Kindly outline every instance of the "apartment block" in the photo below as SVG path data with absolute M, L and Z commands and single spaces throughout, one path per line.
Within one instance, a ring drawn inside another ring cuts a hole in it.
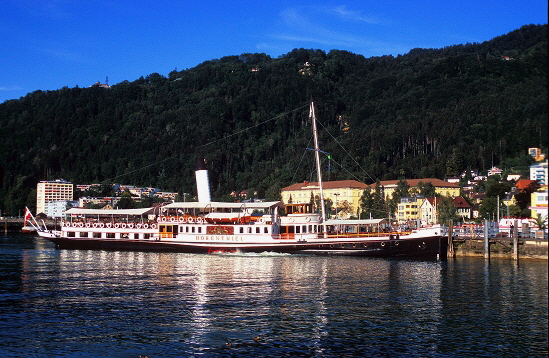
M 46 213 L 46 204 L 51 202 L 66 201 L 73 201 L 73 191 L 74 187 L 72 183 L 69 182 L 62 179 L 57 179 L 53 181 L 42 181 L 38 183 L 37 188 L 37 213 Z

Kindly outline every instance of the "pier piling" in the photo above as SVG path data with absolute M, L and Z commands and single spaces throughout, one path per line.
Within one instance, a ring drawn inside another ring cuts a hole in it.
M 455 256 L 454 246 L 453 241 L 453 220 L 450 220 L 449 224 L 448 233 L 448 240 L 447 257 L 454 258 Z
M 489 221 L 490 220 L 486 219 L 484 221 L 484 258 L 486 259 L 490 259 L 490 252 L 489 233 Z
M 514 223 L 513 232 L 512 230 L 513 242 L 513 259 L 516 261 L 518 261 L 519 257 L 518 248 L 518 220 L 515 220 Z

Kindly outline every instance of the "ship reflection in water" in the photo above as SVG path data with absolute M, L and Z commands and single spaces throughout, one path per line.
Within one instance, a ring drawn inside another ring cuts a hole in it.
M 373 356 L 438 356 L 519 355 L 528 356 L 547 355 L 547 262 L 521 262 L 519 267 L 514 262 L 465 258 L 447 262 L 433 261 L 404 261 L 350 257 L 326 257 L 273 254 L 249 254 L 225 253 L 204 255 L 194 254 L 100 251 L 55 250 L 51 243 L 35 238 L 35 245 L 0 242 L 2 282 L 0 352 L 6 355 L 33 355 L 170 356 L 211 355 L 274 356 L 291 355 L 314 356 L 364 355 Z

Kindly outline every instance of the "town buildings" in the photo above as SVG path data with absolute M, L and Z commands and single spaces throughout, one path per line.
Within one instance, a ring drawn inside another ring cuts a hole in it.
M 548 162 L 546 159 L 546 155 L 542 152 L 540 148 L 529 148 L 529 154 L 538 162 L 530 166 L 530 180 L 536 182 L 539 188 L 536 192 L 531 192 L 531 204 L 529 208 L 531 211 L 531 217 L 534 219 L 539 219 L 543 221 L 547 224 L 548 216 L 548 178 Z
M 438 207 L 440 204 L 440 197 L 404 197 L 399 201 L 397 213 L 397 219 L 400 224 L 412 222 L 419 220 L 423 224 L 434 224 L 438 223 Z M 473 217 L 473 213 L 472 206 L 461 196 L 451 198 L 456 211 L 456 215 L 460 217 L 463 222 L 470 221 Z
M 446 181 L 434 178 L 424 178 L 420 179 L 406 179 L 406 182 L 410 188 L 418 188 L 422 184 L 431 184 L 435 189 L 435 193 L 442 196 L 446 196 L 455 197 L 460 195 L 460 186 L 456 183 L 450 183 Z M 400 180 L 387 180 L 385 181 L 381 181 L 380 184 L 382 186 L 385 198 L 392 198 L 393 194 L 397 188 Z M 376 185 L 377 184 L 373 184 L 369 186 L 374 190 Z
M 540 162 L 544 160 L 546 157 L 546 155 L 542 152 L 541 148 L 529 148 L 528 150 L 528 154 L 536 160 L 536 162 Z
M 334 209 L 333 214 L 337 212 L 337 216 L 344 219 L 353 216 L 357 217 L 360 216 L 360 199 L 364 191 L 368 185 L 355 180 L 343 180 L 339 181 L 331 181 L 323 182 L 323 189 L 324 199 L 331 201 Z M 319 196 L 319 187 L 318 182 L 302 182 L 281 189 L 281 195 L 283 203 L 309 203 Z M 421 179 L 407 179 L 406 182 L 410 189 L 417 189 L 422 184 L 432 184 L 436 194 L 443 196 L 456 197 L 460 195 L 460 186 L 456 183 L 450 183 L 439 179 L 431 178 L 425 178 Z M 397 218 L 399 222 L 406 222 L 420 218 L 420 207 L 424 199 L 419 197 L 402 198 L 398 205 Z M 399 185 L 399 180 L 380 181 L 381 189 L 386 202 L 391 200 L 395 191 Z M 376 183 L 369 186 L 374 191 L 376 187 Z
M 359 201 L 367 185 L 355 180 L 341 180 L 339 181 L 331 181 L 323 182 L 323 195 L 325 200 L 331 200 L 334 208 L 341 208 L 341 210 L 336 209 L 338 217 L 347 218 L 356 214 L 359 207 Z M 281 195 L 283 203 L 309 203 L 320 195 L 320 188 L 318 182 L 302 182 L 281 189 Z
M 463 221 L 468 221 L 473 218 L 473 208 L 463 197 L 459 196 L 453 198 L 455 207 L 456 209 L 456 215 L 460 217 Z
M 452 198 L 456 215 L 467 221 L 478 218 L 480 205 L 487 193 L 473 191 L 479 180 L 486 180 L 488 176 L 480 176 L 477 170 L 462 173 L 461 177 L 450 178 L 446 181 L 434 178 L 410 179 L 404 180 L 409 189 L 408 196 L 400 198 L 398 203 L 394 203 L 393 196 L 401 184 L 401 180 L 390 180 L 378 182 L 381 188 L 377 191 L 383 196 L 386 216 L 391 209 L 393 213 L 392 219 L 402 224 L 419 221 L 424 224 L 438 224 L 438 212 L 441 197 Z M 518 205 L 516 196 L 519 192 L 538 190 L 531 193 L 531 218 L 547 217 L 547 162 L 543 153 L 536 148 L 530 148 L 529 152 L 538 162 L 530 167 L 530 179 L 522 179 L 518 176 L 513 176 L 514 188 L 499 202 L 498 217 L 505 217 L 505 212 L 509 213 L 509 207 Z M 376 183 L 368 185 L 355 180 L 340 180 L 323 182 L 324 199 L 330 202 L 328 216 L 343 219 L 354 217 L 367 217 L 369 213 L 361 213 L 361 198 L 367 188 L 376 193 Z M 45 181 L 38 184 L 37 205 L 37 213 L 44 213 L 51 217 L 59 217 L 72 197 L 72 184 L 61 179 L 50 182 Z M 176 199 L 177 193 L 161 191 L 155 188 L 144 188 L 128 185 L 113 184 L 114 197 L 83 197 L 77 205 L 82 207 L 92 205 L 98 207 L 115 208 L 122 192 L 129 192 L 134 200 L 138 201 L 144 197 L 157 197 L 169 202 Z M 281 189 L 281 200 L 285 203 L 314 203 L 318 205 L 320 190 L 318 182 L 304 182 L 291 185 Z M 229 194 L 239 201 L 250 200 L 246 189 Z M 437 197 L 425 197 L 425 184 L 431 184 Z M 501 176 L 506 172 L 494 167 L 489 170 L 489 176 L 496 175 Z M 76 186 L 82 192 L 89 190 L 94 186 L 102 187 L 98 184 Z M 469 182 L 470 190 L 467 192 L 467 186 L 461 187 L 466 177 L 470 178 Z M 187 194 L 183 193 L 183 200 L 187 200 Z M 253 194 L 254 200 L 262 200 L 255 198 L 257 192 Z M 468 196 L 466 200 L 461 194 Z M 389 208 L 389 201 L 393 206 Z M 525 210 L 523 206 L 519 210 Z
M 419 208 L 421 221 L 427 224 L 434 224 L 438 222 L 437 211 L 437 207 L 440 203 L 440 199 L 436 197 L 431 197 L 429 198 L 425 198 L 421 203 Z
M 503 170 L 499 168 L 495 167 L 493 167 L 489 170 L 488 171 L 487 176 L 500 175 L 503 173 Z
M 540 191 L 538 191 L 531 194 L 531 204 L 529 208 L 531 211 L 531 217 L 536 218 L 540 217 L 541 218 L 547 220 L 548 214 L 548 203 L 549 197 L 548 193 L 547 186 Z
M 541 185 L 547 185 L 548 183 L 548 162 L 546 161 L 544 162 L 535 164 L 530 166 L 530 178 L 531 180 L 535 180 Z
M 63 179 L 57 179 L 53 181 L 42 181 L 37 184 L 37 213 L 43 213 L 51 217 L 56 217 L 54 216 L 58 212 L 57 205 L 51 205 L 47 208 L 52 211 L 48 213 L 46 205 L 49 203 L 58 202 L 64 202 L 64 205 L 73 200 L 73 184 Z
M 109 209 L 115 208 L 117 203 L 122 198 L 118 197 L 79 197 L 78 207 L 88 208 L 89 207 L 95 207 Z
M 397 212 L 397 219 L 400 224 L 405 223 L 411 221 L 415 221 L 420 218 L 420 207 L 422 202 L 426 198 L 408 197 L 403 197 L 398 205 Z
M 60 218 L 62 217 L 64 212 L 70 207 L 74 206 L 75 202 L 66 200 L 62 200 L 64 201 L 54 201 L 46 203 L 44 214 L 51 218 Z

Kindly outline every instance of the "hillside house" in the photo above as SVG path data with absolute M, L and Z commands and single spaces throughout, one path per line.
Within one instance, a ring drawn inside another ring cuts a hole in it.
M 456 210 L 456 214 L 461 217 L 464 221 L 469 221 L 472 217 L 472 206 L 462 197 L 458 196 L 453 199 Z
M 435 189 L 436 194 L 443 196 L 448 196 L 455 197 L 460 195 L 460 186 L 456 183 L 449 183 L 449 182 L 434 178 L 424 178 L 420 179 L 405 179 L 410 189 L 417 188 L 420 182 L 425 183 L 423 184 L 429 183 L 433 185 Z M 383 188 L 386 199 L 391 199 L 393 195 L 398 186 L 399 180 L 388 180 L 386 181 L 381 181 L 380 184 Z M 375 190 L 376 183 L 369 186 L 374 190 Z
M 338 216 L 345 219 L 353 215 L 357 215 L 359 208 L 359 201 L 367 185 L 355 180 L 342 180 L 338 181 L 331 181 L 323 182 L 323 194 L 325 200 L 331 200 L 334 208 L 338 207 Z M 283 203 L 310 203 L 312 193 L 313 198 L 319 197 L 320 191 L 318 182 L 304 182 L 291 185 L 281 189 L 281 195 Z
M 420 207 L 423 200 L 425 200 L 424 198 L 410 197 L 404 197 L 400 199 L 400 203 L 398 203 L 396 216 L 399 224 L 403 224 L 407 222 L 416 221 L 420 216 Z

